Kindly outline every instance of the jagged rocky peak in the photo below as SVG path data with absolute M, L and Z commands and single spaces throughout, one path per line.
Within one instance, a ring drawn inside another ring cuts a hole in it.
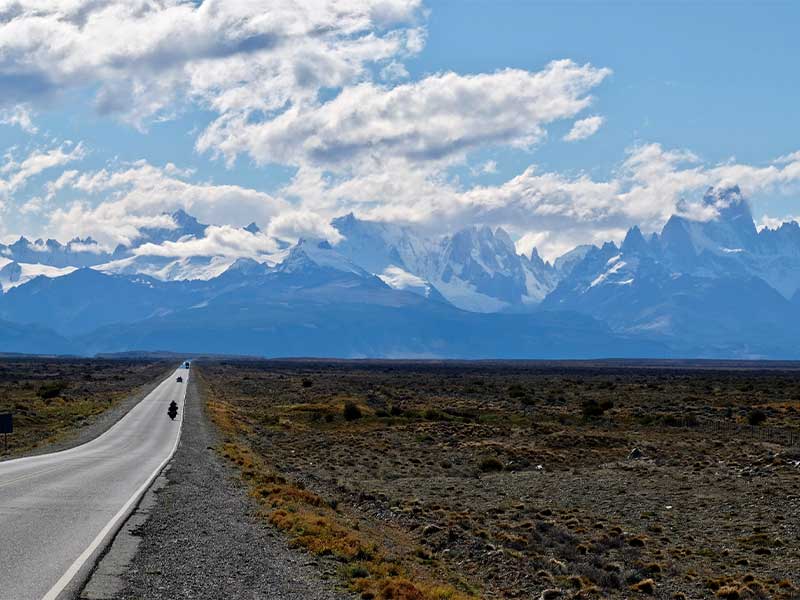
M 176 241 L 186 236 L 201 237 L 204 235 L 208 225 L 201 223 L 193 216 L 189 214 L 183 209 L 179 209 L 172 213 L 163 213 L 172 219 L 174 227 L 148 227 L 140 229 L 140 236 L 130 248 L 134 248 L 147 242 L 159 244 L 168 241 Z
M 243 229 L 247 231 L 252 234 L 257 234 L 261 232 L 261 230 L 255 222 L 252 222 Z
M 226 271 L 228 273 L 237 273 L 241 275 L 250 276 L 263 274 L 269 271 L 269 267 L 265 264 L 257 261 L 251 258 L 238 258 L 230 265 Z
M 756 250 L 758 234 L 749 205 L 737 185 L 725 188 L 709 188 L 702 198 L 702 208 L 711 210 L 704 210 L 699 214 L 691 216 L 691 205 L 683 201 L 678 205 L 686 215 L 673 215 L 664 226 L 660 237 L 664 248 L 673 256 L 688 260 L 694 255 L 699 255 L 705 252 L 722 255 Z
M 339 217 L 334 218 L 332 222 L 335 228 L 341 232 L 343 230 L 340 228 L 351 228 L 362 222 L 361 220 L 356 218 L 352 211 L 348 213 Z
M 749 203 L 742 194 L 739 186 L 733 186 L 721 189 L 709 188 L 704 196 L 704 203 L 713 206 L 719 213 L 718 221 L 729 223 L 737 228 L 740 234 L 753 238 L 757 233 Z
M 186 226 L 190 226 L 198 224 L 198 220 L 193 216 L 188 213 L 183 209 L 178 209 L 170 215 L 174 222 L 180 227 Z
M 487 267 L 497 266 L 507 255 L 517 256 L 515 245 L 506 231 L 500 227 L 494 231 L 489 227 L 485 225 L 479 228 L 474 226 L 457 231 L 450 239 L 449 248 L 450 257 L 461 264 L 471 259 L 481 260 Z
M 511 237 L 502 227 L 498 227 L 495 231 L 495 239 L 505 246 L 506 250 L 511 253 L 516 254 L 516 247 Z
M 529 264 L 530 264 L 538 268 L 549 269 L 555 272 L 555 269 L 553 265 L 541 258 L 541 257 L 536 247 L 531 248 L 530 257 L 527 257 Z
M 634 226 L 629 229 L 622 243 L 621 247 L 622 253 L 643 253 L 648 251 L 649 247 L 648 243 L 638 226 Z
M 587 255 L 592 249 L 596 249 L 596 246 L 589 244 L 576 246 L 576 247 L 555 259 L 553 266 L 555 270 L 561 278 L 568 276 L 571 272 Z

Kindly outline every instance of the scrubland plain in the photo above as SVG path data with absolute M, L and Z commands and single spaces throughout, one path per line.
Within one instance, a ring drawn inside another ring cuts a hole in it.
M 262 507 L 265 520 L 284 531 L 295 545 L 336 562 L 347 585 L 363 599 L 656 597 L 661 598 L 800 598 L 800 451 L 797 447 L 800 401 L 800 372 L 789 365 L 703 364 L 701 368 L 678 364 L 551 363 L 295 362 L 219 361 L 199 365 L 209 413 L 225 435 L 219 451 L 236 466 Z

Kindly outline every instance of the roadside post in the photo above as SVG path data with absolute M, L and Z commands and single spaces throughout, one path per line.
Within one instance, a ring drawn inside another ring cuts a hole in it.
M 2 413 L 0 416 L 0 431 L 3 435 L 4 443 L 4 452 L 6 452 L 8 448 L 7 439 L 8 434 L 13 433 L 13 417 L 11 413 Z

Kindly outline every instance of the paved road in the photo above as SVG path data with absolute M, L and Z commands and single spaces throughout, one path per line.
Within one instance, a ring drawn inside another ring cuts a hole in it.
M 0 463 L 0 600 L 36 600 L 69 597 L 78 583 L 87 573 L 97 555 L 130 511 L 138 498 L 174 452 L 180 433 L 188 370 L 180 369 L 163 382 L 108 431 L 91 442 L 62 452 L 14 460 Z M 179 417 L 172 422 L 166 414 L 170 399 L 179 403 Z M 185 383 L 175 381 L 180 374 Z

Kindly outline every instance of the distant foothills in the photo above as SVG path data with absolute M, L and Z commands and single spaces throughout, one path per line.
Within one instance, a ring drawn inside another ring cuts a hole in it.
M 171 215 L 174 227 L 143 229 L 134 244 L 106 252 L 92 238 L 62 242 L 23 239 L 0 247 L 0 352 L 87 354 L 144 350 L 265 356 L 483 358 L 755 358 L 800 359 L 800 227 L 795 221 L 757 231 L 748 204 L 737 187 L 707 191 L 702 202 L 717 216 L 707 222 L 673 215 L 660 232 L 645 236 L 638 227 L 631 228 L 621 245 L 579 246 L 550 263 L 541 259 L 535 249 L 527 256 L 519 254 L 505 230 L 472 227 L 443 238 L 429 239 L 409 227 L 362 220 L 348 214 L 331 222 L 342 238 L 334 244 L 324 240 L 276 241 L 276 251 L 253 259 L 203 255 L 161 256 L 163 244 L 202 240 L 208 227 L 181 210 Z M 244 229 L 253 236 L 263 236 L 255 223 Z

